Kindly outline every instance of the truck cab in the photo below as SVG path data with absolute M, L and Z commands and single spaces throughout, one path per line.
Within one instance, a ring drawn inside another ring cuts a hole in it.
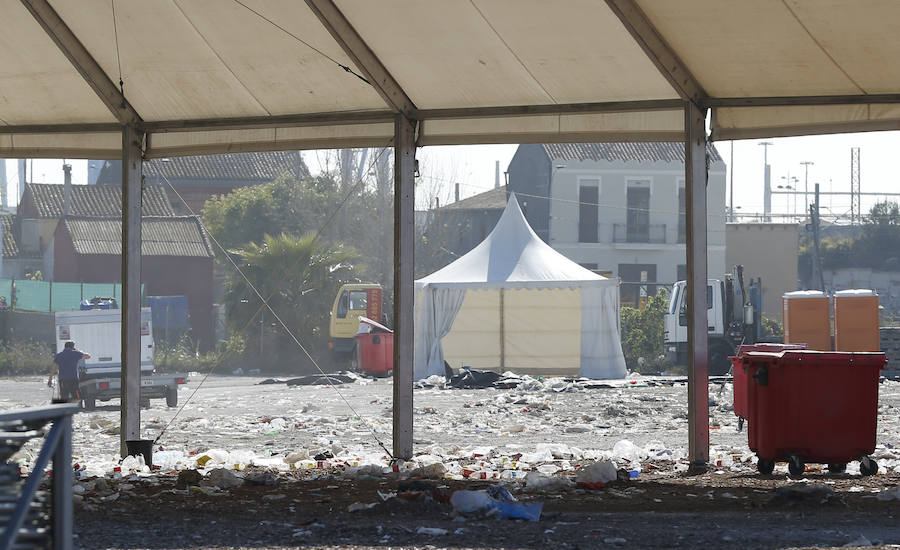
M 725 314 L 725 282 L 718 279 L 708 279 L 706 289 L 708 339 L 710 352 L 709 359 L 709 374 L 725 374 L 730 366 L 727 357 L 734 351 L 727 342 L 728 338 Z M 665 354 L 668 361 L 680 365 L 687 365 L 687 310 L 686 281 L 678 281 L 673 286 L 669 305 L 665 318 Z
M 738 345 L 756 343 L 759 337 L 760 318 L 758 313 L 761 300 L 759 282 L 750 281 L 749 286 L 745 288 L 743 276 L 743 266 L 735 265 L 732 274 L 726 274 L 723 279 L 708 279 L 706 289 L 708 344 L 708 366 L 710 375 L 726 375 L 731 367 L 728 357 L 734 354 Z M 687 308 L 686 281 L 678 281 L 673 286 L 669 305 L 664 322 L 665 358 L 674 364 L 686 365 L 688 353 L 687 340 Z
M 383 291 L 380 285 L 371 283 L 343 284 L 333 302 L 330 319 L 328 346 L 336 363 L 349 363 L 349 367 L 355 367 L 355 337 L 359 328 L 359 317 L 365 317 L 375 320 L 382 320 L 382 297 Z

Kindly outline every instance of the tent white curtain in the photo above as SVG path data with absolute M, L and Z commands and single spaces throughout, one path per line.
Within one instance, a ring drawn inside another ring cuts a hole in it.
M 441 339 L 448 334 L 464 300 L 466 292 L 465 288 L 458 288 L 448 287 L 438 288 L 427 285 L 417 291 L 417 298 L 421 303 L 416 307 L 419 312 L 416 333 L 417 337 L 414 378 L 419 379 L 435 374 L 444 374 L 444 358 Z
M 581 289 L 581 309 L 582 313 L 581 340 L 581 376 L 596 379 L 604 379 L 623 378 L 627 373 L 624 357 L 621 351 L 620 343 L 618 286 L 586 286 Z

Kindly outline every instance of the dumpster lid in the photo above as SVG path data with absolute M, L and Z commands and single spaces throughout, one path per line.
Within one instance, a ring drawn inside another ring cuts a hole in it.
M 877 294 L 874 290 L 868 289 L 848 289 L 834 292 L 834 295 L 838 297 L 857 296 L 877 296 Z
M 806 290 L 804 291 L 797 291 L 787 292 L 783 294 L 783 298 L 791 299 L 798 298 L 822 298 L 827 296 L 824 292 L 816 290 Z
M 359 320 L 360 324 L 358 332 L 369 333 L 393 333 L 393 331 L 387 327 L 373 320 L 360 315 Z
M 777 365 L 785 365 L 801 363 L 806 363 L 811 365 L 832 366 L 849 366 L 854 365 L 862 367 L 869 366 L 881 368 L 886 364 L 886 355 L 882 352 L 841 352 L 798 349 L 788 349 L 776 352 L 768 351 L 752 351 L 745 353 L 742 357 L 745 362 L 762 362 Z

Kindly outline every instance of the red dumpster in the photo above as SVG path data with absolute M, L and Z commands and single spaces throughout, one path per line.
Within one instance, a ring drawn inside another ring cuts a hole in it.
M 359 330 L 355 337 L 356 341 L 357 364 L 359 369 L 364 372 L 376 376 L 391 376 L 393 369 L 393 331 L 373 320 L 363 317 L 359 317 Z
M 747 394 L 748 390 L 747 377 L 747 367 L 742 363 L 742 358 L 746 353 L 753 352 L 778 352 L 790 349 L 806 349 L 806 344 L 759 343 L 750 345 L 740 345 L 737 351 L 737 355 L 729 358 L 733 365 L 733 408 L 735 415 L 744 420 L 748 419 L 747 408 Z
M 766 475 L 772 472 L 776 461 L 787 460 L 791 475 L 802 475 L 806 463 L 824 463 L 832 471 L 842 472 L 850 461 L 859 460 L 861 473 L 868 476 L 877 473 L 878 464 L 868 456 L 875 449 L 879 382 L 880 372 L 886 362 L 884 353 L 823 352 L 808 350 L 785 350 L 776 352 L 751 351 L 738 358 L 746 375 L 746 414 L 749 446 L 758 456 L 758 470 Z

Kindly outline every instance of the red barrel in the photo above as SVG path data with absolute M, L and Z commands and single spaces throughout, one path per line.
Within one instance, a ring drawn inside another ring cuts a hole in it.
M 390 376 L 393 370 L 394 351 L 393 340 L 394 334 L 390 329 L 366 317 L 360 317 L 360 328 L 356 336 L 356 348 L 358 367 L 363 372 L 376 376 Z

